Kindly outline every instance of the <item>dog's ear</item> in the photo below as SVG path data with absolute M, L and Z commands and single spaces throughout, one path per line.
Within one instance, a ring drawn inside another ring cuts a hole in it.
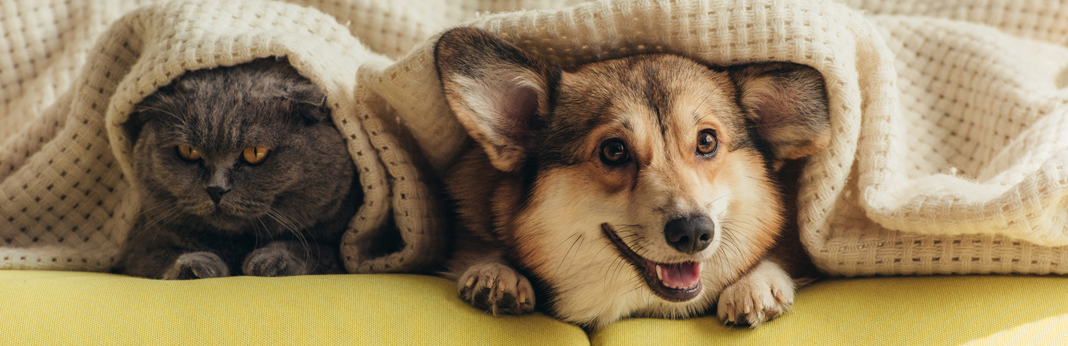
M 541 126 L 549 112 L 549 97 L 551 89 L 559 78 L 560 73 L 558 68 L 483 30 L 472 28 L 457 28 L 444 33 L 435 46 L 435 61 L 448 104 L 459 120 L 475 140 L 483 146 L 493 166 L 502 171 L 511 172 L 520 166 L 532 141 L 533 132 Z
M 790 63 L 775 62 L 740 66 L 731 68 L 730 75 L 739 90 L 739 100 L 756 124 L 760 134 L 771 145 L 777 167 L 785 160 L 796 159 L 816 153 L 830 142 L 830 123 L 827 94 L 822 76 L 818 71 L 808 66 Z

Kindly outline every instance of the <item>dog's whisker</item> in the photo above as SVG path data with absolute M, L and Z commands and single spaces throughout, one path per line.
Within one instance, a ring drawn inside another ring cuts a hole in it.
M 599 255 L 600 257 L 601 252 L 608 248 L 612 247 L 612 245 L 609 241 L 609 243 L 602 243 L 600 247 L 597 250 L 592 257 L 593 258 L 600 258 Z M 594 266 L 592 265 L 588 265 L 590 266 L 586 266 L 586 268 L 583 274 L 584 278 L 589 276 L 589 272 Z M 603 280 L 601 284 L 604 284 Z
M 565 254 L 557 268 L 556 273 L 558 274 L 564 263 L 567 263 L 567 259 L 571 252 L 575 247 L 578 243 L 584 239 L 584 234 L 578 233 L 575 241 L 573 241 L 571 246 Z
M 715 198 L 711 201 L 705 204 L 704 208 L 706 209 L 711 208 L 713 204 L 714 204 L 720 200 L 727 197 L 728 195 L 726 194 L 724 194 L 720 196 Z

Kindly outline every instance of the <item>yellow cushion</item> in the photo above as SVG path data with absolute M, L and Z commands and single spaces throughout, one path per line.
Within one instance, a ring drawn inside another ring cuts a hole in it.
M 714 317 L 680 320 L 630 319 L 615 323 L 592 336 L 593 345 L 898 345 L 979 345 L 1062 344 L 1068 342 L 1068 278 L 1056 277 L 965 276 L 961 277 L 921 277 L 832 280 L 821 282 L 800 291 L 791 312 L 756 329 L 726 328 Z
M 410 275 L 346 275 L 275 278 L 238 277 L 188 281 L 159 281 L 96 273 L 0 270 L 0 345 L 30 344 L 51 345 L 125 344 L 274 345 L 310 344 L 315 345 L 508 345 L 531 344 L 558 345 L 588 345 L 588 339 L 581 329 L 538 314 L 519 317 L 496 317 L 467 305 L 457 298 L 453 281 L 433 277 Z
M 110 344 L 236 344 L 257 345 L 286 344 L 407 345 L 585 345 L 590 343 L 581 329 L 540 315 L 495 317 L 465 304 L 455 294 L 454 282 L 438 278 L 413 275 L 349 275 L 273 278 L 239 277 L 189 281 L 158 281 L 95 273 L 31 271 L 0 271 L 0 345 L 19 344 L 60 345 Z M 834 345 L 973 345 L 1048 344 L 1068 341 L 1068 279 L 1059 277 L 974 276 L 970 277 L 922 277 L 828 280 L 801 290 L 792 312 L 757 329 L 725 328 L 713 317 L 679 320 L 631 319 L 618 322 L 593 335 L 593 345 L 709 345 L 713 344 Z

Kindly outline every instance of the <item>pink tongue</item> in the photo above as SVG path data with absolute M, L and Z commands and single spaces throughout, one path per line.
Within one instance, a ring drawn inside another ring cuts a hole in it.
M 662 267 L 662 281 L 665 286 L 675 288 L 687 288 L 695 286 L 699 282 L 701 269 L 698 262 L 688 262 L 690 263 L 668 264 L 661 264 L 658 266 Z

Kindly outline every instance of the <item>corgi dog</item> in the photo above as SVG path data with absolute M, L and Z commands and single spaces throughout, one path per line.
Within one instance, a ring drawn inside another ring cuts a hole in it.
M 830 124 L 825 86 L 821 75 L 814 68 L 790 63 L 768 63 L 731 67 L 707 66 L 677 55 L 649 54 L 596 62 L 564 70 L 479 28 L 455 28 L 443 34 L 435 45 L 435 62 L 448 105 L 476 143 L 453 166 L 444 181 L 458 218 L 453 257 L 446 265 L 447 276 L 456 280 L 462 300 L 493 313 L 522 314 L 539 307 L 557 318 L 594 330 L 625 317 L 686 318 L 714 312 L 728 325 L 757 326 L 786 312 L 794 301 L 795 281 L 789 272 L 804 255 L 797 242 L 775 247 L 786 226 L 787 213 L 776 173 L 783 163 L 811 155 L 830 141 Z

